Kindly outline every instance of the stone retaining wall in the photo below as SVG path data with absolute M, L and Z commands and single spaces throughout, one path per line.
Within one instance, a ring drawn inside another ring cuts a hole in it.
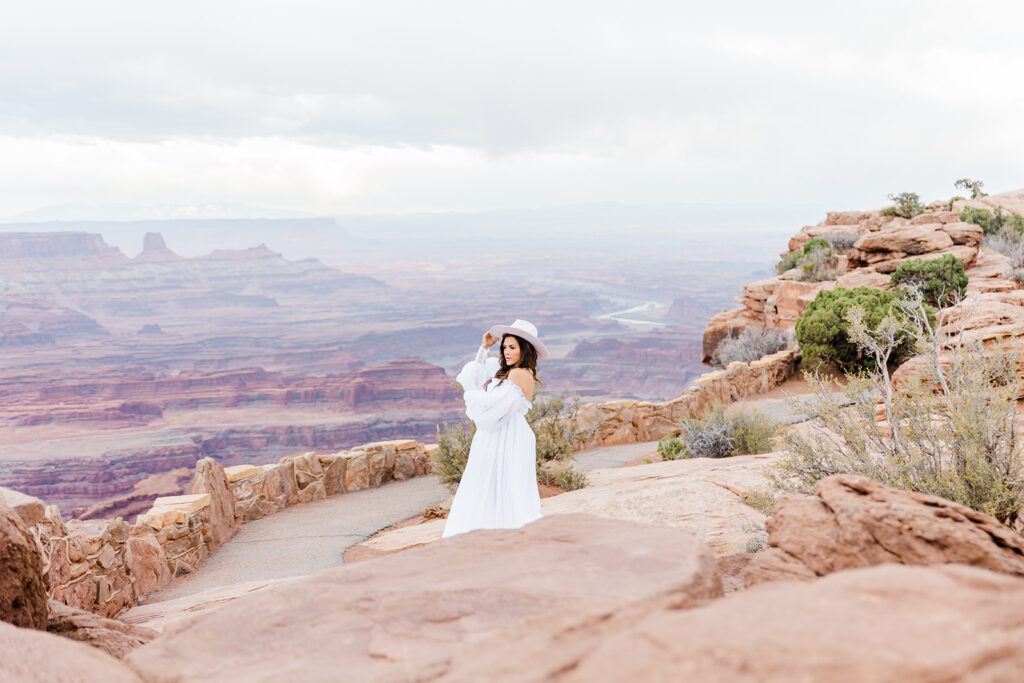
M 627 401 L 616 401 L 597 404 L 589 403 L 582 406 L 577 418 L 580 428 L 592 430 L 592 435 L 585 447 L 653 441 L 678 432 L 680 418 L 700 416 L 716 401 L 728 404 L 745 397 L 767 392 L 779 385 L 794 374 L 800 358 L 800 349 L 788 349 L 749 363 L 733 362 L 726 368 L 701 375 L 686 392 L 665 402 Z
M 284 458 L 276 464 L 262 466 L 246 465 L 224 468 L 208 457 L 198 461 L 190 495 L 162 497 L 131 526 L 121 518 L 63 522 L 57 506 L 46 506 L 37 499 L 6 489 L 7 503 L 15 509 L 32 532 L 44 558 L 44 572 L 52 599 L 111 618 L 142 601 L 148 594 L 167 584 L 173 577 L 195 571 L 209 555 L 232 536 L 237 526 L 298 504 L 429 473 L 429 457 L 437 445 L 425 445 L 410 439 L 372 443 L 331 454 L 305 453 Z

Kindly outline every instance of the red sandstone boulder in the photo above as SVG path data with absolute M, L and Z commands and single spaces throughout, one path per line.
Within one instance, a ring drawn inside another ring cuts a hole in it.
M 930 223 L 923 225 L 903 225 L 868 234 L 860 238 L 853 247 L 862 252 L 899 252 L 909 255 L 918 255 L 942 250 L 953 246 L 954 242 L 950 235 L 942 230 L 942 223 Z
M 215 550 L 233 536 L 235 529 L 234 495 L 221 465 L 210 457 L 199 460 L 196 464 L 191 490 L 192 494 L 207 493 L 211 494 L 211 503 L 209 509 L 209 529 L 204 531 L 205 540 L 210 550 Z
M 1020 681 L 1024 666 L 1024 580 L 964 566 L 914 567 L 889 565 L 838 573 L 809 584 L 786 582 L 759 586 L 703 606 L 683 610 L 668 597 L 611 610 L 599 617 L 565 611 L 543 623 L 515 626 L 485 641 L 461 648 L 439 681 L 726 681 L 733 683 L 813 681 L 819 683 L 974 681 Z
M 141 679 L 120 661 L 96 648 L 45 632 L 20 628 L 0 623 L 0 681 L 15 683 L 73 683 L 86 682 L 119 683 L 140 683 Z
M 745 569 L 746 585 L 781 579 L 810 579 L 843 570 L 887 563 L 922 565 L 959 563 L 1024 577 L 1024 538 L 991 517 L 938 497 L 896 490 L 864 477 L 852 475 L 836 475 L 819 481 L 815 488 L 818 497 L 786 496 L 779 501 L 766 524 L 770 547 L 756 556 Z
M 520 529 L 474 531 L 374 560 L 325 571 L 249 594 L 194 620 L 168 625 L 163 636 L 129 654 L 126 661 L 147 680 L 373 680 L 428 679 L 444 671 L 452 654 L 519 623 L 542 627 L 562 614 L 587 615 L 597 619 L 627 603 L 662 596 L 681 606 L 722 595 L 722 587 L 714 557 L 696 538 L 681 530 L 576 514 L 545 517 Z M 512 648 L 519 667 L 533 667 L 533 663 L 518 656 L 518 643 Z
M 117 619 L 106 618 L 91 612 L 70 607 L 54 600 L 49 600 L 49 622 L 47 628 L 49 632 L 96 647 L 117 658 L 122 658 L 132 650 L 153 639 L 157 635 L 156 631 L 144 627 L 127 624 Z
M 36 542 L 19 515 L 0 499 L 0 620 L 18 626 L 45 630 L 47 622 L 47 589 L 43 574 L 43 560 Z

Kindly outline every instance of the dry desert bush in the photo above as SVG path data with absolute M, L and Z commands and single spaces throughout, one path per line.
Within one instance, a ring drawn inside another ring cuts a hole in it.
M 940 496 L 991 515 L 1010 526 L 1019 522 L 1024 504 L 1024 464 L 1015 421 L 1019 385 L 1018 358 L 1000 346 L 964 343 L 962 336 L 937 327 L 930 316 L 919 289 L 913 288 L 898 300 L 899 311 L 887 316 L 873 330 L 865 324 L 863 311 L 854 307 L 848 316 L 850 338 L 873 363 L 872 369 L 850 378 L 847 386 L 838 393 L 831 382 L 811 373 L 804 373 L 813 390 L 812 398 L 794 401 L 794 406 L 810 416 L 817 416 L 805 436 L 794 431 L 785 435 L 790 455 L 781 461 L 774 481 L 780 489 L 810 493 L 818 480 L 837 473 L 861 474 L 893 487 Z M 892 354 L 908 334 L 919 356 L 919 371 L 895 383 L 889 369 Z

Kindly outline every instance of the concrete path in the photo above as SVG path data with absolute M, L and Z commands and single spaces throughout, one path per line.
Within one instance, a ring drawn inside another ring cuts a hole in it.
M 147 602 L 170 600 L 229 584 L 304 575 L 343 564 L 342 557 L 346 549 L 390 525 L 421 513 L 425 508 L 442 502 L 451 494 L 434 476 L 422 476 L 407 480 L 388 483 L 380 487 L 334 496 L 314 503 L 297 505 L 240 527 L 231 541 L 211 555 L 196 573 L 177 578 L 166 588 L 150 596 Z
M 315 503 L 293 506 L 273 515 L 241 526 L 230 542 L 211 555 L 198 572 L 175 579 L 168 587 L 150 596 L 146 603 L 176 599 L 222 586 L 244 582 L 269 580 L 304 575 L 343 564 L 343 553 L 351 546 L 364 540 L 384 528 L 419 514 L 426 508 L 445 501 L 452 494 L 434 477 L 430 475 L 332 497 Z M 588 449 L 577 454 L 576 458 L 584 470 L 621 466 L 635 458 L 656 453 L 656 442 Z
M 448 489 L 431 476 L 425 476 L 334 497 L 311 504 L 297 505 L 265 518 L 241 526 L 230 542 L 212 555 L 196 573 L 175 579 L 167 588 L 150 596 L 147 603 L 176 599 L 224 586 L 246 582 L 273 580 L 304 575 L 343 564 L 343 555 L 349 547 L 366 539 L 386 527 L 419 514 L 426 508 L 440 503 L 450 497 Z M 575 455 L 576 460 L 584 470 L 619 467 L 639 458 L 657 455 L 657 441 L 587 449 Z M 781 398 L 758 402 L 757 407 L 785 422 L 797 419 L 784 412 L 789 409 Z

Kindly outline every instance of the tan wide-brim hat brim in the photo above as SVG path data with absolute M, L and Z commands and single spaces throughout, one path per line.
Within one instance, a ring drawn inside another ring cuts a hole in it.
M 537 353 L 538 360 L 543 359 L 549 355 L 545 345 L 535 336 L 521 329 L 507 325 L 494 325 L 487 332 L 500 340 L 503 334 L 510 334 L 521 338 L 531 343 L 534 347 Z

